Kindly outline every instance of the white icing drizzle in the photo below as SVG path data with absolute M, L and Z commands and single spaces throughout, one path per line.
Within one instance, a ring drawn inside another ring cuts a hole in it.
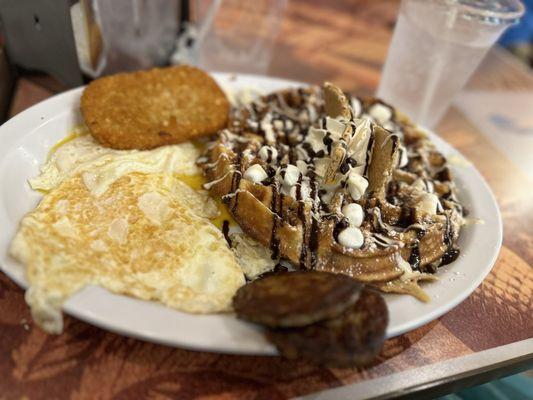
M 371 237 L 373 238 L 376 243 L 382 247 L 386 248 L 389 247 L 398 247 L 400 248 L 404 246 L 403 242 L 400 241 L 379 233 L 378 233 L 373 232 Z
M 279 93 L 247 108 L 250 118 L 245 124 L 235 124 L 238 133 L 245 132 L 249 129 L 264 137 L 264 141 L 244 137 L 225 130 L 221 133 L 225 138 L 236 143 L 253 142 L 240 156 L 246 159 L 248 150 L 250 157 L 258 157 L 252 167 L 262 174 L 257 178 L 247 169 L 243 177 L 254 182 L 272 186 L 273 192 L 291 197 L 300 202 L 312 202 L 311 219 L 320 222 L 326 216 L 333 216 L 338 220 L 344 216 L 350 221 L 340 220 L 345 227 L 336 236 L 340 245 L 354 249 L 362 247 L 368 238 L 368 246 L 401 247 L 405 244 L 398 239 L 400 233 L 413 229 L 427 230 L 423 224 L 412 224 L 405 228 L 389 225 L 383 221 L 380 209 L 376 207 L 369 209 L 376 232 L 367 232 L 367 221 L 364 225 L 364 235 L 360 228 L 364 218 L 364 211 L 357 203 L 347 204 L 361 208 L 361 212 L 350 211 L 346 208 L 333 210 L 329 207 L 334 194 L 348 192 L 354 201 L 364 196 L 368 185 L 365 175 L 373 153 L 373 120 L 391 132 L 381 145 L 385 147 L 391 139 L 401 143 L 402 135 L 401 125 L 394 120 L 394 110 L 382 103 L 375 103 L 366 109 L 358 98 L 351 98 L 353 119 L 345 120 L 325 117 L 316 122 L 318 107 L 312 104 L 291 108 Z M 443 212 L 442 204 L 434 193 L 435 189 L 431 180 L 423 179 L 419 181 L 422 207 L 431 214 L 435 203 L 436 212 Z M 346 150 L 332 183 L 326 184 L 324 175 L 331 160 L 337 156 L 338 148 Z M 413 147 L 399 146 L 398 168 L 407 167 Z M 232 199 L 241 191 L 236 184 L 233 192 L 223 196 L 224 200 Z M 209 188 L 226 178 L 228 172 L 221 178 L 205 184 L 203 188 Z M 208 169 L 216 167 L 220 159 L 220 155 L 216 161 L 203 166 Z M 308 127 L 311 122 L 315 123 L 304 131 L 302 125 Z M 232 145 L 236 151 L 243 146 Z M 261 116 L 260 122 L 253 121 Z M 274 215 L 280 211 L 273 209 Z M 413 156 L 420 156 L 418 151 Z
M 231 171 L 228 171 L 220 178 L 213 181 L 208 182 L 203 184 L 202 186 L 205 190 L 209 190 L 215 185 L 219 183 L 225 179 L 229 174 L 233 172 L 233 171 L 230 170 Z M 241 173 L 238 171 L 234 171 L 235 173 Z
M 228 157 L 226 153 L 220 153 L 216 161 L 211 163 L 205 163 L 204 166 L 205 167 L 209 169 L 216 167 L 222 158 L 228 159 Z

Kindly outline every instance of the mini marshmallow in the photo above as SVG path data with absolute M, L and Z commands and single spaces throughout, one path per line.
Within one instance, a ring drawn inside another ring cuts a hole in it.
M 349 248 L 358 249 L 362 247 L 364 243 L 364 237 L 360 229 L 356 227 L 348 227 L 341 231 L 338 236 L 338 241 L 341 245 Z
M 354 116 L 355 118 L 359 118 L 361 116 L 362 112 L 362 105 L 360 100 L 356 97 L 352 97 L 351 100 L 351 104 L 353 111 Z
M 423 178 L 417 178 L 412 184 L 411 186 L 419 190 L 424 191 L 426 190 L 426 186 Z
M 309 198 L 311 192 L 311 188 L 309 186 L 306 182 L 302 182 L 300 185 L 300 200 L 304 201 Z M 289 194 L 292 198 L 297 199 L 297 189 L 299 185 L 298 184 L 291 187 L 290 190 Z
M 271 146 L 263 146 L 259 151 L 259 156 L 262 160 L 267 161 L 268 161 L 270 154 L 270 159 L 271 161 L 276 159 L 278 155 L 278 152 L 276 148 Z
M 317 117 L 317 113 L 314 106 L 310 105 L 308 105 L 307 108 L 309 116 L 309 120 L 311 121 L 315 121 Z
M 278 119 L 276 120 L 274 120 L 273 123 L 274 128 L 278 130 L 282 130 L 284 126 L 283 121 Z
M 359 200 L 365 192 L 368 186 L 368 181 L 362 176 L 356 173 L 352 170 L 349 176 L 347 181 L 348 187 L 349 192 L 353 200 Z
M 255 183 L 258 183 L 262 181 L 268 177 L 268 176 L 264 169 L 259 164 L 255 164 L 251 166 L 245 171 L 243 177 L 246 179 L 251 181 Z
M 323 140 L 326 135 L 326 130 L 310 127 L 307 135 L 304 142 L 308 142 L 311 146 L 314 152 L 318 153 L 321 150 L 326 151 L 327 149 L 323 141 Z
M 396 127 L 395 128 L 395 124 L 391 121 L 388 121 L 382 125 L 382 127 L 392 132 L 394 132 Z
M 257 121 L 254 121 L 249 119 L 247 122 L 248 126 L 255 131 L 259 128 L 259 125 Z
M 294 125 L 293 121 L 289 119 L 290 120 L 286 120 L 285 125 L 287 129 L 287 130 L 291 131 L 294 127 Z
M 251 149 L 247 149 L 242 153 L 242 157 L 245 158 L 254 158 L 253 153 L 252 155 L 252 151 Z
M 345 124 L 333 118 L 327 117 L 326 118 L 326 128 L 331 134 L 332 138 L 337 139 L 339 139 L 342 135 L 345 129 Z
M 342 213 L 348 220 L 351 226 L 359 227 L 361 225 L 364 218 L 364 212 L 362 208 L 359 204 L 355 203 L 351 203 L 346 205 L 342 208 Z
M 388 107 L 380 103 L 376 103 L 370 108 L 368 112 L 371 117 L 379 124 L 381 125 L 385 123 L 391 119 L 392 117 L 392 110 Z
M 421 211 L 427 214 L 431 215 L 435 215 L 437 212 L 437 208 L 439 203 L 439 199 L 435 194 L 429 193 L 424 193 L 417 198 L 416 204 L 416 208 Z
M 433 182 L 426 180 L 422 178 L 417 178 L 413 183 L 411 186 L 421 191 L 424 191 L 429 193 L 433 193 L 434 191 L 434 186 Z
M 276 143 L 276 136 L 271 122 L 272 118 L 270 114 L 268 112 L 263 118 L 260 123 L 260 127 L 264 132 L 265 139 L 267 143 L 272 144 Z
M 402 146 L 401 145 L 399 149 L 400 153 L 399 162 L 398 167 L 402 168 L 406 166 L 408 163 L 408 159 L 407 150 Z
M 302 160 L 297 160 L 296 163 L 296 165 L 302 175 L 306 175 L 308 170 L 308 166 L 306 162 Z
M 290 187 L 295 185 L 298 181 L 300 175 L 300 171 L 299 170 L 295 165 L 289 164 L 288 164 L 285 170 L 284 179 L 284 185 L 286 185 Z

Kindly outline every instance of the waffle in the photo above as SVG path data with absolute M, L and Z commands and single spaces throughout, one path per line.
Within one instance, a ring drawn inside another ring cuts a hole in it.
M 284 90 L 263 97 L 245 106 L 232 110 L 228 128 L 220 131 L 215 141 L 209 144 L 205 157 L 199 160 L 208 181 L 205 187 L 225 202 L 231 214 L 247 235 L 270 249 L 272 260 L 288 260 L 297 269 L 342 273 L 386 291 L 410 293 L 421 299 L 427 299 L 416 284 L 419 279 L 431 279 L 438 266 L 454 261 L 459 253 L 456 243 L 462 222 L 463 209 L 456 196 L 454 184 L 444 156 L 435 149 L 424 133 L 391 106 L 377 99 L 351 97 L 327 82 L 323 88 L 313 87 Z

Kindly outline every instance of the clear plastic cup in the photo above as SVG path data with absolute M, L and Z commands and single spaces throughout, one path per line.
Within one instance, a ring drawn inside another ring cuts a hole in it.
M 279 31 L 287 0 L 214 0 L 206 3 L 210 4 L 201 20 L 200 27 L 196 41 L 197 63 L 200 67 L 209 71 L 218 71 L 265 74 L 271 61 L 273 45 Z M 200 3 L 197 8 L 202 9 Z
M 377 96 L 392 104 L 415 121 L 423 126 L 430 128 L 435 126 L 450 105 L 453 97 L 464 85 L 490 48 L 497 40 L 506 28 L 517 22 L 524 12 L 524 5 L 518 0 L 402 0 L 399 16 L 383 70 Z

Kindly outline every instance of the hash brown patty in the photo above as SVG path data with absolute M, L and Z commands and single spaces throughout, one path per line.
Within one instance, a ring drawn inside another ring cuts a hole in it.
M 178 66 L 178 67 L 156 68 L 150 70 L 130 73 L 122 73 L 98 79 L 90 83 L 84 91 L 81 100 L 81 113 L 93 137 L 104 146 L 116 149 L 149 149 L 164 145 L 179 143 L 201 136 L 212 134 L 226 126 L 230 105 L 224 93 L 215 81 L 207 73 L 190 66 Z

